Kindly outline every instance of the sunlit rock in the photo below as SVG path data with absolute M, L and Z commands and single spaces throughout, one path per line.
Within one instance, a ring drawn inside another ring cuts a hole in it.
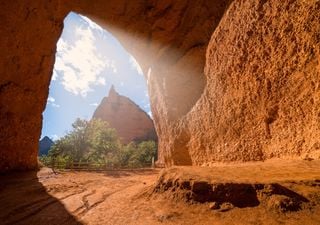
M 109 123 L 110 127 L 115 128 L 117 134 L 121 139 L 123 143 L 128 143 L 132 141 L 157 140 L 156 132 L 155 131 L 153 122 L 149 115 L 145 112 L 136 104 L 128 98 L 117 93 L 113 86 L 112 86 L 107 97 L 105 97 L 95 111 L 93 115 L 93 119 L 100 119 Z

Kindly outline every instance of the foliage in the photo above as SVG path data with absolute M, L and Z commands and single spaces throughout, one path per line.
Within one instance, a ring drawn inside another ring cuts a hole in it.
M 156 143 L 153 141 L 144 141 L 138 144 L 132 142 L 125 146 L 121 149 L 118 155 L 120 164 L 122 166 L 137 167 L 141 167 L 148 164 L 151 165 L 152 161 L 152 158 L 155 157 L 156 151 Z
M 44 164 L 51 167 L 69 168 L 73 164 L 82 162 L 97 165 L 103 165 L 106 167 L 142 167 L 148 165 L 150 166 L 152 162 L 152 158 L 156 156 L 157 147 L 155 142 L 153 141 L 132 142 L 126 145 L 121 144 L 115 130 L 109 126 L 106 122 L 96 119 L 89 121 L 78 119 L 72 124 L 72 130 L 63 137 L 56 141 L 49 151 L 48 155 L 40 157 L 39 160 Z

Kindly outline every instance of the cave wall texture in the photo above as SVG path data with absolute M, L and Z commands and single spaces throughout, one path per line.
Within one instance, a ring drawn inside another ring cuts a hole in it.
M 20 169 L 33 169 L 37 167 L 37 153 L 42 121 L 42 115 L 48 95 L 48 90 L 53 68 L 56 45 L 63 28 L 63 20 L 71 10 L 87 16 L 112 33 L 137 60 L 141 66 L 147 79 L 154 120 L 159 139 L 159 162 L 168 165 L 201 165 L 216 161 L 241 161 L 262 160 L 274 157 L 298 156 L 303 153 L 320 150 L 320 0 L 196 0 L 98 0 L 92 1 L 80 0 L 22 1 L 0 1 L 0 75 L 0 171 Z

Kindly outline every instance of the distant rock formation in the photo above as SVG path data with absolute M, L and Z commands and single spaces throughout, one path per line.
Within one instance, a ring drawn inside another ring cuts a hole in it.
M 39 156 L 43 155 L 47 155 L 49 150 L 50 150 L 51 146 L 55 143 L 47 136 L 46 136 L 42 138 L 39 143 Z
M 123 143 L 128 143 L 132 141 L 157 140 L 157 136 L 155 130 L 153 122 L 149 115 L 145 112 L 137 105 L 133 101 L 128 98 L 124 96 L 119 95 L 114 88 L 114 86 L 112 86 L 107 97 L 104 98 L 93 114 L 93 118 L 100 119 L 109 123 L 111 127 L 115 128 L 119 137 L 120 137 Z

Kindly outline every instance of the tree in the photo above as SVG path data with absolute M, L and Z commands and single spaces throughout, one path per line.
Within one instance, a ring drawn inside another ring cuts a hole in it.
M 58 165 L 63 168 L 67 168 L 70 163 L 87 162 L 91 162 L 110 166 L 127 167 L 125 166 L 134 167 L 139 167 L 148 165 L 149 163 L 151 166 L 152 158 L 156 156 L 157 147 L 155 141 L 144 141 L 140 143 L 132 142 L 126 145 L 121 144 L 117 135 L 115 129 L 111 128 L 107 122 L 95 119 L 89 121 L 78 119 L 72 124 L 72 130 L 55 142 L 49 151 L 47 158 L 41 158 L 43 163 L 50 166 L 54 167 Z
M 111 128 L 107 122 L 100 120 L 94 119 L 93 118 L 88 125 L 88 129 L 90 149 L 88 153 L 87 157 L 90 161 L 99 162 L 106 162 L 106 157 L 111 157 L 120 149 L 120 145 L 121 145 L 118 137 L 117 136 L 115 129 Z
M 105 157 L 109 154 L 114 154 L 120 147 L 118 138 L 114 129 L 110 128 L 107 122 L 95 119 L 90 121 L 83 120 L 78 118 L 72 125 L 73 129 L 69 132 L 63 137 L 56 141 L 49 151 L 49 155 L 54 161 L 59 157 L 68 158 L 68 160 L 73 162 L 90 161 L 96 162 L 105 163 Z
M 157 146 L 155 142 L 153 141 L 145 141 L 138 144 L 139 160 L 139 161 L 145 164 L 150 163 L 152 162 L 152 158 L 156 156 L 157 148 Z
M 124 167 L 124 166 L 135 167 L 142 167 L 147 165 L 151 165 L 152 161 L 152 158 L 156 156 L 157 147 L 155 142 L 153 141 L 144 141 L 140 143 L 138 143 L 132 142 L 124 146 L 118 151 L 117 156 L 117 165 Z

